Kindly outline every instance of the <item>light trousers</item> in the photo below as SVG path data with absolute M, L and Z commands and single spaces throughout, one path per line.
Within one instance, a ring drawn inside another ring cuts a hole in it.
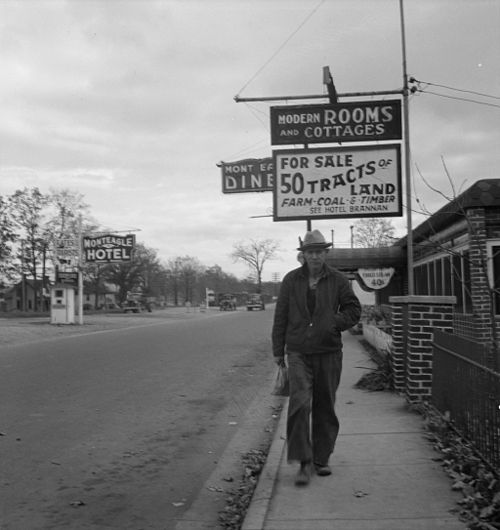
M 288 366 L 290 385 L 290 392 L 287 423 L 287 453 L 288 461 L 312 462 L 322 465 L 327 464 L 330 456 L 334 449 L 339 430 L 339 421 L 335 411 L 336 392 L 340 381 L 342 366 L 342 353 L 322 354 L 302 354 L 295 352 L 288 352 Z

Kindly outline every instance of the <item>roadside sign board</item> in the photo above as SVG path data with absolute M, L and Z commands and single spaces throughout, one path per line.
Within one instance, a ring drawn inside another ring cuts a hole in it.
M 222 182 L 222 193 L 233 193 L 273 191 L 273 184 L 274 174 L 272 162 L 272 157 L 260 159 L 246 159 L 230 163 L 221 162 Z
M 68 272 L 57 270 L 56 275 L 56 282 L 59 283 L 72 285 L 77 286 L 78 284 L 78 272 Z
M 402 216 L 401 158 L 400 144 L 384 144 L 374 146 L 332 147 L 298 150 L 273 150 L 273 159 L 275 171 L 273 201 L 274 221 L 284 221 L 306 219 L 349 218 Z
M 383 101 L 365 101 L 315 105 L 304 105 L 271 107 L 270 111 L 271 129 L 271 145 L 277 145 L 352 142 L 373 142 L 385 140 L 402 140 L 401 100 L 385 100 Z
M 135 235 L 131 234 L 123 236 L 109 234 L 97 236 L 83 236 L 83 248 L 84 258 L 86 262 L 104 263 L 117 262 L 122 262 L 131 261 L 133 251 L 135 244 Z
M 60 238 L 55 241 L 55 252 L 58 259 L 69 259 L 78 255 L 78 244 L 77 239 L 73 238 Z

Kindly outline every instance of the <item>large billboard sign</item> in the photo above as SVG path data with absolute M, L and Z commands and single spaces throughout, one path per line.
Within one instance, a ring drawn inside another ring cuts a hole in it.
M 402 216 L 401 156 L 399 144 L 386 144 L 376 146 L 336 147 L 296 150 L 281 150 L 273 151 L 275 174 L 273 199 L 274 221 L 282 221 L 306 219 L 378 217 Z
M 222 175 L 222 193 L 238 193 L 253 192 L 272 191 L 273 187 L 274 171 L 273 172 L 272 157 L 261 159 L 247 159 L 228 163 L 224 162 L 220 163 Z
M 383 101 L 372 101 L 350 102 L 331 104 L 270 107 L 271 127 L 271 145 L 277 145 L 353 142 L 373 142 L 385 140 L 400 140 L 402 137 L 401 100 L 387 100 Z
M 122 262 L 131 261 L 133 251 L 135 244 L 135 235 L 131 234 L 122 236 L 107 234 L 109 235 L 91 236 L 83 236 L 83 252 L 85 261 L 90 262 L 101 263 Z

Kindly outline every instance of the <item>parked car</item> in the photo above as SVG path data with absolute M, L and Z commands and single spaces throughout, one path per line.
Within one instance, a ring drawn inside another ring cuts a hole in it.
M 126 301 L 123 307 L 124 314 L 125 313 L 131 312 L 134 313 L 139 313 L 141 310 L 141 306 L 138 301 L 131 300 L 127 300 L 129 301 Z
M 254 309 L 262 310 L 265 310 L 265 304 L 260 294 L 251 294 L 248 299 L 246 304 L 248 312 Z

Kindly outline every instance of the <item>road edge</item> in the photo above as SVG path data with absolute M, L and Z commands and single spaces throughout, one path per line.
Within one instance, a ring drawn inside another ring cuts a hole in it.
M 244 421 L 238 430 L 232 437 L 218 461 L 215 468 L 205 482 L 188 510 L 176 522 L 174 530 L 202 530 L 214 528 L 214 523 L 206 520 L 206 506 L 218 502 L 225 503 L 228 493 L 226 489 L 228 485 L 226 480 L 228 476 L 238 476 L 241 471 L 241 457 L 262 434 L 257 430 L 262 427 L 261 411 L 268 411 L 269 417 L 278 412 L 273 412 L 280 408 L 280 417 L 273 420 L 275 426 L 271 438 L 270 449 L 250 504 L 250 509 L 258 491 L 262 475 L 266 468 L 268 460 L 275 443 L 277 432 L 281 432 L 281 424 L 282 412 L 285 398 L 272 395 L 272 391 L 274 387 L 274 378 L 272 378 L 259 394 L 254 398 L 247 410 Z M 250 436 L 253 440 L 249 443 Z M 218 524 L 215 528 L 221 528 Z
M 287 407 L 284 405 L 281 410 L 278 424 L 275 430 L 273 439 L 265 464 L 261 473 L 249 507 L 242 525 L 241 530 L 262 530 L 264 527 L 265 519 L 268 512 L 274 489 L 285 445 L 286 437 L 286 431 Z

